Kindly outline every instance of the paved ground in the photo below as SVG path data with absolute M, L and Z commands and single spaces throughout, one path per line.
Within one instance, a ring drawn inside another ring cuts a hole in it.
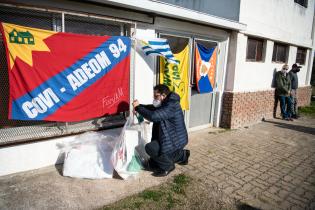
M 308 119 L 304 118 L 293 122 L 289 122 L 280 120 L 270 120 L 256 125 L 250 128 L 227 132 L 214 137 L 206 131 L 199 132 L 191 135 L 193 139 L 192 143 L 190 147 L 194 152 L 190 163 L 187 167 L 192 175 L 199 177 L 214 185 L 218 185 L 226 194 L 241 200 L 254 207 L 264 209 L 315 209 L 315 119 Z
M 177 168 L 173 175 L 184 172 L 188 173 L 202 182 L 206 182 L 221 189 L 228 195 L 244 202 L 253 207 L 261 209 L 315 209 L 315 119 L 305 118 L 292 122 L 277 120 L 269 120 L 248 128 L 237 130 L 225 131 L 214 129 L 207 129 L 190 134 L 191 159 L 189 165 Z M 142 172 L 136 179 L 125 181 L 117 179 L 97 180 L 85 180 L 62 177 L 56 168 L 51 167 L 24 173 L 0 177 L 0 209 L 94 209 L 140 191 L 146 188 L 160 184 L 170 178 L 153 178 L 149 172 Z

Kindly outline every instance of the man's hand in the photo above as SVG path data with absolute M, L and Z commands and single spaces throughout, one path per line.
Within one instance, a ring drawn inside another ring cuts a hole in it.
M 136 98 L 136 100 L 134 100 L 132 104 L 135 109 L 138 105 L 139 107 L 139 102 Z

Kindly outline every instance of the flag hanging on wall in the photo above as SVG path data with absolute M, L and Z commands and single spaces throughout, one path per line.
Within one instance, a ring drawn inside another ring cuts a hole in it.
M 1 23 L 1 30 L 5 44 L 8 67 L 10 92 L 9 95 L 9 119 L 28 120 L 36 120 L 59 121 L 63 122 L 80 121 L 128 110 L 129 108 L 129 81 L 130 59 L 130 49 L 131 43 L 130 38 L 121 36 L 100 36 L 84 35 L 56 32 L 5 23 Z
M 188 84 L 189 80 L 188 80 L 189 58 L 189 46 L 187 45 L 184 50 L 177 54 L 174 54 L 175 58 L 179 61 L 179 65 L 170 63 L 166 59 L 162 58 L 160 60 L 160 84 L 164 84 L 168 86 L 170 90 L 176 92 L 180 97 L 180 103 L 183 110 L 188 110 L 189 108 L 188 95 Z
M 174 56 L 171 50 L 168 42 L 167 39 L 157 38 L 151 38 L 153 39 L 145 40 L 139 40 L 139 41 L 142 46 L 141 48 L 147 56 L 150 55 L 161 56 L 165 58 L 166 58 L 169 63 L 178 64 L 180 64 L 179 63 Z
M 197 88 L 199 93 L 208 93 L 213 92 L 213 90 L 215 83 L 216 58 L 216 54 L 217 48 L 211 48 L 209 49 L 200 44 L 197 43 L 195 49 L 195 73 Z

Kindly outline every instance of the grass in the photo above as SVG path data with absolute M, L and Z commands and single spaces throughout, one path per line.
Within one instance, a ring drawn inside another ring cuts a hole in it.
M 190 177 L 184 174 L 180 174 L 175 176 L 171 182 L 164 184 L 160 186 L 145 190 L 142 192 L 134 196 L 131 196 L 127 198 L 110 205 L 103 208 L 103 210 L 134 209 L 171 209 L 180 204 L 183 197 L 185 197 L 185 192 L 187 187 L 190 183 L 191 179 Z
M 311 101 L 311 105 L 309 106 L 299 108 L 299 112 L 301 115 L 315 117 L 315 101 Z
M 142 192 L 139 196 L 145 200 L 161 201 L 160 200 L 163 195 L 163 192 L 161 191 L 155 190 L 157 191 L 151 190 L 146 190 Z
M 218 188 L 205 183 L 205 179 L 195 179 L 188 175 L 184 174 L 175 175 L 172 180 L 159 186 L 148 189 L 136 195 L 131 196 L 104 207 L 101 210 L 108 210 L 139 209 L 148 210 L 155 209 L 159 210 L 174 209 L 188 210 L 189 209 L 201 209 L 222 210 L 224 209 L 237 210 L 237 203 L 234 199 L 226 198 Z
M 172 184 L 172 188 L 171 188 L 174 193 L 181 194 L 185 194 L 185 188 L 189 183 L 190 181 L 190 177 L 187 176 L 183 174 L 178 174 L 180 175 L 175 176 Z

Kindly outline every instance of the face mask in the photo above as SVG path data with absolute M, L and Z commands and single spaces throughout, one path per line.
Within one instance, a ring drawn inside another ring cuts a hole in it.
M 156 107 L 156 108 L 161 106 L 161 101 L 159 100 L 154 99 L 153 102 L 153 106 Z
M 286 74 L 286 70 L 283 69 L 281 70 L 283 74 Z

